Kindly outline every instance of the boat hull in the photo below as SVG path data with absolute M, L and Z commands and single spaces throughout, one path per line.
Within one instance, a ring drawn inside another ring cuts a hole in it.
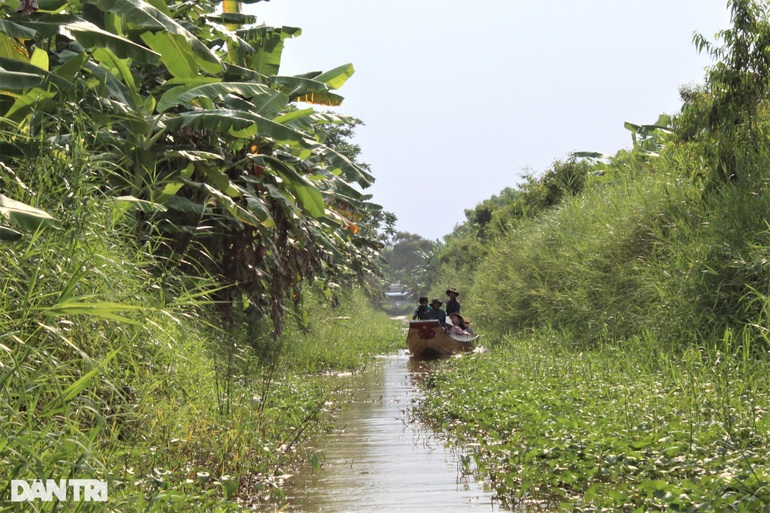
M 437 320 L 426 320 L 424 321 L 410 321 L 407 337 L 407 345 L 413 358 L 439 358 L 472 351 L 479 335 L 447 335 Z

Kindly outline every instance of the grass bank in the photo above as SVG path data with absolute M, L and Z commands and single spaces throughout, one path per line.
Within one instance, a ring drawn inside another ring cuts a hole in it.
M 756 359 L 751 337 L 727 334 L 722 340 L 676 353 L 664 351 L 653 334 L 618 344 L 606 344 L 580 353 L 565 345 L 565 334 L 552 333 L 506 339 L 491 352 L 450 360 L 434 372 L 421 408 L 428 421 L 468 448 L 477 466 L 494 487 L 504 506 L 514 508 L 531 502 L 565 511 L 766 511 L 770 502 L 770 378 L 766 360 Z
M 55 198 L 46 207 L 60 222 L 60 229 L 31 234 L 22 241 L 3 244 L 0 259 L 0 468 L 0 511 L 232 511 L 279 494 L 280 477 L 288 470 L 303 440 L 325 419 L 324 405 L 334 391 L 330 380 L 320 371 L 361 367 L 375 354 L 391 351 L 403 343 L 399 326 L 372 308 L 360 290 L 342 292 L 334 309 L 321 293 L 310 293 L 290 320 L 283 336 L 277 343 L 270 338 L 268 326 L 244 312 L 227 328 L 207 292 L 215 288 L 214 280 L 160 265 L 150 257 L 153 250 L 121 230 L 119 203 L 99 199 L 90 183 L 62 183 L 41 172 L 33 185 L 40 195 L 24 199 Z M 11 480 L 95 479 L 108 480 L 109 503 L 65 502 L 9 503 Z

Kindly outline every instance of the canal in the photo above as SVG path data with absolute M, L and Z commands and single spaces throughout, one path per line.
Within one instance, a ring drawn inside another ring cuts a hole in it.
M 492 512 L 499 511 L 492 492 L 467 470 L 467 459 L 455 449 L 447 448 L 438 437 L 416 419 L 413 413 L 413 400 L 420 392 L 416 384 L 427 372 L 424 366 L 410 360 L 405 351 L 396 355 L 383 357 L 367 371 L 344 378 L 346 391 L 339 397 L 348 397 L 347 404 L 341 405 L 334 431 L 320 437 L 309 451 L 308 462 L 315 459 L 316 465 L 307 464 L 285 487 L 286 501 L 281 511 L 324 512 L 393 512 L 398 511 L 423 512 Z

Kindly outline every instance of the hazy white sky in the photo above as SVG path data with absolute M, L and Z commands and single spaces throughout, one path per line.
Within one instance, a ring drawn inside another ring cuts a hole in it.
M 374 195 L 372 200 L 398 216 L 397 229 L 439 240 L 465 219 L 464 210 L 520 182 L 521 174 L 542 174 L 554 160 L 564 160 L 571 151 L 601 151 L 609 154 L 630 146 L 630 135 L 622 123 L 653 124 L 660 113 L 675 113 L 680 107 L 679 86 L 702 83 L 709 57 L 698 54 L 691 42 L 695 31 L 713 41 L 715 32 L 730 27 L 726 0 L 275 0 L 243 6 L 246 12 L 257 15 L 259 24 L 301 27 L 302 35 L 286 42 L 280 74 L 291 75 L 353 63 L 357 73 L 340 90 L 346 101 L 335 111 L 363 119 L 354 141 L 362 147 L 362 161 L 371 164 L 376 183 L 364 192 Z

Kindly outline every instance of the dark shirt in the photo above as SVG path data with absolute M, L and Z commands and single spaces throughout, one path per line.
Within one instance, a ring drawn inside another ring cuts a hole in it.
M 446 313 L 443 309 L 439 308 L 438 309 L 430 308 L 427 314 L 427 319 L 434 319 L 439 321 L 441 328 L 445 327 L 446 321 Z
M 454 313 L 455 313 L 459 314 L 461 306 L 459 302 L 456 298 L 453 298 L 446 301 L 446 314 L 448 315 Z

